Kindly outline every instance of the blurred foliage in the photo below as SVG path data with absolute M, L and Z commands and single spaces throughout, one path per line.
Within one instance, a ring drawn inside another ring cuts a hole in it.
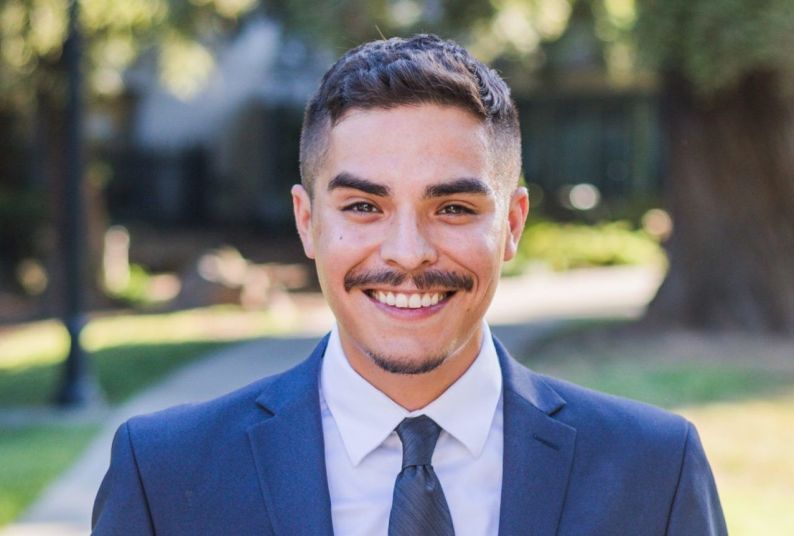
M 95 95 L 117 95 L 123 88 L 122 73 L 141 53 L 160 47 L 159 65 L 164 81 L 179 94 L 195 86 L 208 76 L 213 62 L 204 42 L 216 36 L 221 30 L 233 28 L 237 20 L 255 7 L 255 0 L 124 0 L 80 0 L 81 27 L 85 37 L 89 87 Z M 0 0 L 0 97 L 29 98 L 31 81 L 46 90 L 57 91 L 60 83 L 56 75 L 68 24 L 68 0 Z
M 147 290 L 152 277 L 145 267 L 135 263 L 129 265 L 129 279 L 126 286 L 116 291 L 106 290 L 109 296 L 128 305 L 141 306 L 149 305 L 153 302 L 149 301 Z
M 534 221 L 527 225 L 515 259 L 506 268 L 506 274 L 519 273 L 537 264 L 559 271 L 575 268 L 622 265 L 664 265 L 665 255 L 658 241 L 643 230 L 636 230 L 627 222 L 623 221 L 602 223 L 591 225 L 572 223 L 558 223 L 547 221 Z
M 763 69 L 794 73 L 794 57 L 789 52 L 794 44 L 794 4 L 789 0 L 343 0 L 322 3 L 299 0 L 81 0 L 81 26 L 86 38 L 89 87 L 93 95 L 117 95 L 123 88 L 122 72 L 142 53 L 159 50 L 158 62 L 163 79 L 178 96 L 193 93 L 213 69 L 212 47 L 249 15 L 260 14 L 279 22 L 287 32 L 303 37 L 306 42 L 330 47 L 335 55 L 366 40 L 422 32 L 435 32 L 461 41 L 487 62 L 510 57 L 526 72 L 543 63 L 542 42 L 557 40 L 566 31 L 577 3 L 592 12 L 593 32 L 602 44 L 605 63 L 613 80 L 624 81 L 636 73 L 638 52 L 654 69 L 676 69 L 706 91 L 730 85 L 749 72 Z M 59 85 L 51 74 L 59 60 L 67 28 L 68 0 L 0 0 L 0 97 L 28 98 L 30 81 L 35 77 L 44 88 Z
M 82 30 L 85 37 L 89 90 L 96 96 L 116 96 L 123 90 L 123 73 L 140 54 L 158 50 L 160 74 L 167 86 L 178 95 L 188 96 L 207 78 L 213 67 L 212 45 L 234 30 L 245 16 L 260 14 L 277 21 L 287 32 L 301 37 L 308 43 L 330 46 L 334 55 L 367 40 L 432 31 L 458 40 L 487 62 L 506 56 L 523 63 L 525 70 L 538 63 L 526 59 L 542 56 L 539 44 L 559 38 L 567 28 L 575 0 L 340 0 L 333 2 L 311 2 L 306 0 L 80 0 Z M 53 74 L 60 58 L 68 24 L 67 12 L 69 0 L 0 0 L 0 99 L 12 95 L 23 99 L 30 96 L 25 90 L 33 78 L 42 86 L 57 90 L 59 82 Z M 634 0 L 590 0 L 595 19 L 597 35 L 606 43 L 607 63 L 628 73 L 632 57 L 630 29 L 635 19 Z
M 794 2 L 787 0 L 637 0 L 637 18 L 636 33 L 639 50 L 651 64 L 663 70 L 673 70 L 681 73 L 704 93 L 732 86 L 746 75 L 759 71 L 777 72 L 794 79 L 794 55 L 790 54 L 794 46 Z

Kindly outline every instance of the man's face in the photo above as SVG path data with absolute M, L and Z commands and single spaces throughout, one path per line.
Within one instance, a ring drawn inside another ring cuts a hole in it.
M 312 201 L 302 186 L 293 187 L 293 200 L 298 229 L 307 255 L 315 260 L 322 290 L 338 322 L 342 345 L 353 366 L 368 359 L 387 371 L 405 374 L 428 372 L 457 354 L 473 358 L 481 343 L 481 322 L 496 288 L 502 261 L 512 258 L 527 215 L 527 200 L 524 188 L 508 193 L 489 172 L 486 128 L 479 119 L 462 109 L 448 106 L 420 105 L 350 112 L 330 131 L 327 154 L 316 178 Z

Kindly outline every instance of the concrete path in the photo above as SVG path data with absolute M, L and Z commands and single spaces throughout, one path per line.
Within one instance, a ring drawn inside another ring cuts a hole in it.
M 76 463 L 52 485 L 18 521 L 0 532 L 0 536 L 67 536 L 88 534 L 94 496 L 109 463 L 110 446 L 115 429 L 131 416 L 154 411 L 178 404 L 210 399 L 247 384 L 261 377 L 285 370 L 306 357 L 321 336 L 331 325 L 333 318 L 327 309 L 313 313 L 305 331 L 290 338 L 270 338 L 233 346 L 186 367 L 140 394 L 108 415 L 99 434 Z M 635 316 L 641 312 L 659 284 L 660 274 L 646 269 L 617 268 L 578 271 L 561 274 L 545 273 L 503 280 L 487 316 L 495 335 L 513 352 L 521 351 L 535 338 L 570 318 Z

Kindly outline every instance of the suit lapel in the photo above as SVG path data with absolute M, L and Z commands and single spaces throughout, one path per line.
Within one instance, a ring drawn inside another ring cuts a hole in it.
M 297 367 L 270 380 L 257 401 L 266 411 L 265 419 L 248 430 L 265 503 L 276 535 L 333 535 L 318 387 L 319 369 L 327 341 L 327 336 L 315 349 L 309 359 Z M 566 403 L 542 379 L 513 360 L 501 344 L 495 340 L 504 379 L 504 445 L 503 476 L 499 531 L 501 535 L 517 534 L 548 535 L 556 533 L 562 511 L 573 455 L 576 430 L 551 416 Z
M 503 476 L 499 531 L 500 535 L 525 534 L 543 536 L 556 534 L 561 515 L 573 458 L 576 430 L 552 417 L 565 403 L 554 390 L 539 377 L 513 360 L 499 342 L 495 341 L 504 377 L 504 443 Z
M 267 510 L 276 534 L 293 536 L 306 535 L 333 535 L 330 502 L 326 472 L 323 436 L 318 387 L 319 368 L 327 341 L 327 336 L 316 348 L 309 359 L 297 367 L 273 379 L 266 386 L 257 401 L 270 415 L 262 422 L 249 428 L 248 433 Z

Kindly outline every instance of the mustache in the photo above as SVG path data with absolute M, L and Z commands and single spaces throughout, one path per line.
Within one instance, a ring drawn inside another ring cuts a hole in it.
M 474 284 L 473 278 L 467 275 L 437 270 L 427 270 L 423 272 L 411 275 L 393 270 L 384 269 L 375 271 L 370 271 L 348 274 L 344 277 L 344 286 L 346 291 L 350 291 L 352 288 L 386 284 L 397 287 L 409 279 L 411 280 L 418 290 L 426 290 L 436 287 L 441 287 L 453 291 L 461 290 L 471 291 Z

